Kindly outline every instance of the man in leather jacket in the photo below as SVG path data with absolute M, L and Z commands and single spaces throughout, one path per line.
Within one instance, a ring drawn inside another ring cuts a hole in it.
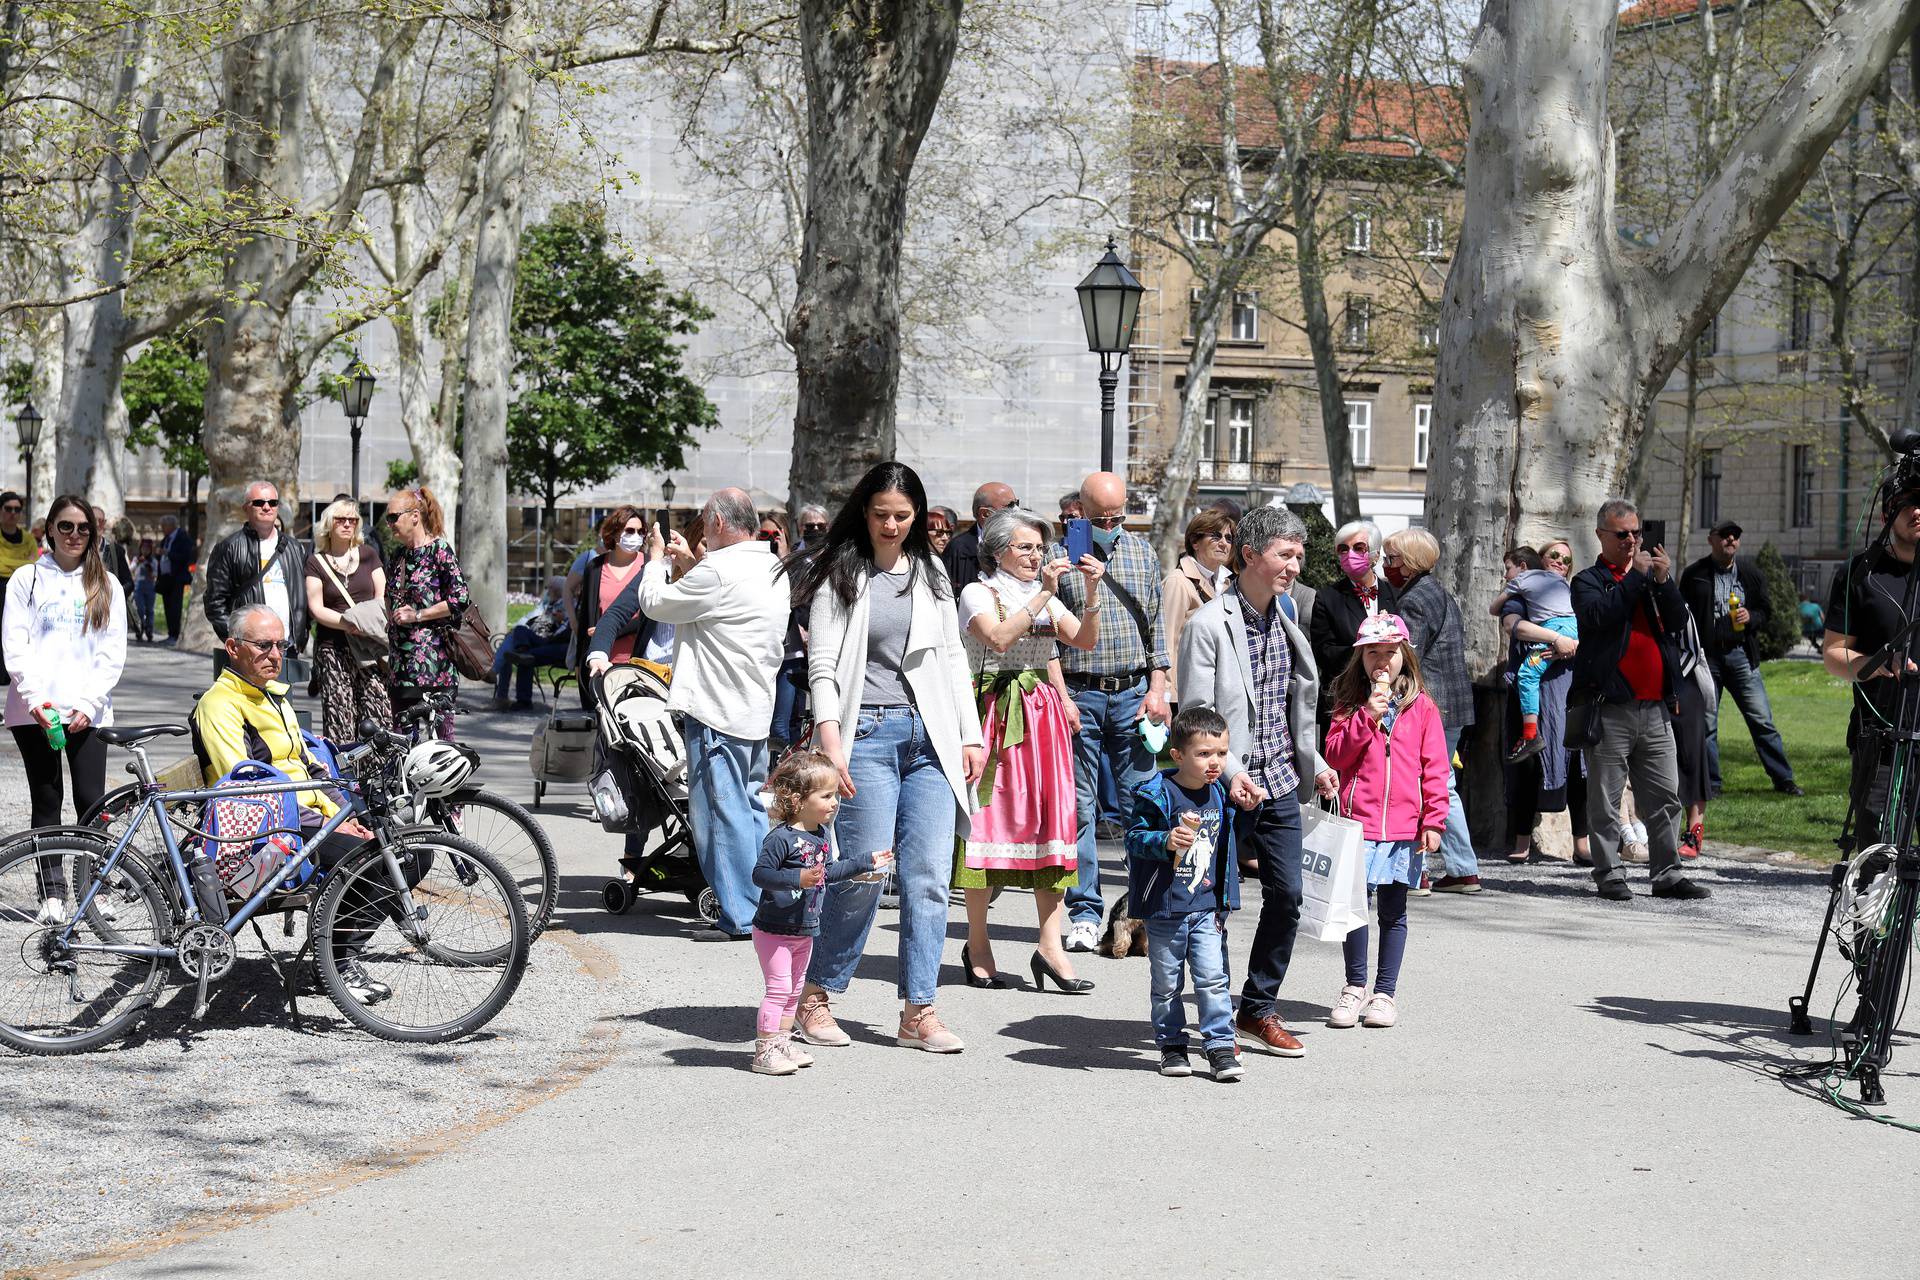
M 203 609 L 222 642 L 229 638 L 231 617 L 246 604 L 266 604 L 281 619 L 285 633 L 296 646 L 303 642 L 307 627 L 304 578 L 305 549 L 279 526 L 279 497 L 275 485 L 259 480 L 246 489 L 244 524 L 212 549 L 207 560 Z M 225 653 L 217 650 L 214 658 L 216 674 L 225 666 Z

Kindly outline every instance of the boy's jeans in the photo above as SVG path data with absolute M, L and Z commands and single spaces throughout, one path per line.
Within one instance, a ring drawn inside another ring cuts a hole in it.
M 1187 1048 L 1188 1044 L 1183 997 L 1185 970 L 1192 970 L 1198 1016 L 1198 1029 L 1206 1050 L 1234 1046 L 1233 1014 L 1223 928 L 1214 912 L 1200 912 L 1172 917 L 1149 918 L 1146 923 L 1151 984 L 1151 1013 L 1157 1045 L 1162 1048 Z
M 1540 711 L 1540 685 L 1546 670 L 1556 661 L 1550 645 L 1533 641 L 1527 645 L 1527 656 L 1522 662 L 1516 677 L 1516 690 L 1522 715 L 1538 715 Z M 1572 617 L 1555 617 L 1538 624 L 1550 632 L 1578 640 L 1577 621 Z

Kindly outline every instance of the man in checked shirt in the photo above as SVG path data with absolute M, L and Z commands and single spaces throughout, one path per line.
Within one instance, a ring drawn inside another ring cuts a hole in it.
M 1126 500 L 1125 482 L 1110 472 L 1089 474 L 1079 494 L 1092 528 L 1094 555 L 1105 561 L 1106 612 L 1095 648 L 1090 653 L 1061 646 L 1062 692 L 1074 728 L 1079 881 L 1065 895 L 1070 921 L 1065 945 L 1068 951 L 1093 952 L 1104 916 L 1095 828 L 1101 761 L 1105 758 L 1119 787 L 1122 831 L 1131 821 L 1135 790 L 1149 776 L 1156 758 L 1139 736 L 1140 721 L 1147 718 L 1165 727 L 1169 720 L 1166 687 L 1167 658 L 1159 587 L 1165 573 L 1149 542 L 1122 529 Z M 1063 574 L 1058 598 L 1077 615 L 1086 603 L 1084 579 Z M 1049 549 L 1049 558 L 1066 555 L 1063 541 Z

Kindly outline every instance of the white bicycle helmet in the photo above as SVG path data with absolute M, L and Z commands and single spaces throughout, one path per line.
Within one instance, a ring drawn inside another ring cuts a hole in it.
M 431 740 L 414 745 L 409 751 L 404 762 L 402 776 L 408 790 L 417 797 L 440 798 L 450 796 L 467 784 L 477 768 L 477 757 L 470 748 L 438 740 Z

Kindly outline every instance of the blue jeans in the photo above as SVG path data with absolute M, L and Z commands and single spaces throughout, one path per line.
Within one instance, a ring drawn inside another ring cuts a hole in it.
M 1734 649 L 1709 662 L 1717 693 L 1708 710 L 1706 724 L 1710 790 L 1717 791 L 1722 787 L 1717 735 L 1721 691 L 1731 692 L 1748 728 L 1757 754 L 1770 779 L 1777 785 L 1791 784 L 1795 778 L 1781 736 L 1772 719 L 1770 705 L 1761 674 L 1750 662 L 1744 649 Z
M 154 625 L 154 607 L 158 584 L 152 581 L 141 581 L 136 583 L 134 591 L 134 617 L 137 623 L 137 630 L 141 637 L 151 639 Z
M 1071 923 L 1102 924 L 1105 910 L 1100 888 L 1100 870 L 1095 828 L 1099 810 L 1099 786 L 1103 758 L 1111 768 L 1119 794 L 1120 826 L 1124 830 L 1130 825 L 1137 787 L 1148 779 L 1155 763 L 1138 734 L 1137 718 L 1148 687 L 1144 679 L 1127 689 L 1110 694 L 1088 689 L 1073 690 L 1072 697 L 1081 715 L 1081 726 L 1074 742 L 1078 864 L 1077 883 L 1066 892 L 1066 905 Z
M 1441 843 L 1440 854 L 1447 877 L 1478 876 L 1477 858 L 1472 842 L 1469 826 L 1459 792 L 1457 770 L 1453 768 L 1451 762 L 1463 732 L 1460 728 L 1445 729 L 1446 747 L 1449 759 L 1448 782 L 1449 808 Z
M 569 631 L 563 630 L 550 639 L 542 640 L 526 625 L 516 625 L 496 653 L 493 668 L 496 698 L 507 698 L 510 677 L 517 675 L 515 700 L 524 704 L 531 701 L 535 670 L 538 666 L 564 664 L 569 645 Z
M 683 718 L 688 759 L 689 815 L 696 859 L 709 886 L 716 892 L 721 912 L 716 927 L 735 936 L 749 933 L 759 897 L 751 878 L 768 826 L 768 817 L 756 799 L 766 780 L 768 755 L 766 741 L 734 738 L 689 716 Z
M 781 664 L 774 685 L 774 709 L 770 729 L 770 738 L 783 745 L 791 745 L 798 740 L 808 705 L 807 676 L 807 661 L 805 657 L 785 659 Z
M 1375 980 L 1371 986 L 1375 992 L 1391 996 L 1395 994 L 1407 938 L 1407 908 L 1410 886 L 1398 882 L 1369 886 L 1368 892 L 1377 907 L 1381 934 Z M 1345 980 L 1348 986 L 1366 987 L 1369 927 L 1364 925 L 1347 933 L 1343 943 Z
M 1298 790 L 1264 800 L 1251 811 L 1237 811 L 1235 818 L 1236 849 L 1239 857 L 1256 856 L 1261 887 L 1261 907 L 1251 946 L 1248 971 L 1241 993 L 1241 1012 L 1257 1018 L 1274 1012 L 1296 938 L 1302 907 L 1302 828 Z
M 835 851 L 840 855 L 893 850 L 900 908 L 898 991 L 902 999 L 917 1006 L 934 1003 L 947 926 L 957 801 L 917 711 L 912 706 L 861 708 L 850 749 L 850 771 L 857 794 L 843 800 L 835 825 Z M 848 989 L 875 919 L 881 884 L 848 879 L 828 886 L 818 937 L 808 966 L 808 981 L 836 995 Z
M 1172 917 L 1157 917 L 1146 920 L 1151 989 L 1150 1006 L 1156 1042 L 1162 1048 L 1186 1048 L 1188 1043 L 1182 994 L 1186 969 L 1192 971 L 1200 1035 L 1205 1049 L 1228 1048 L 1234 1044 L 1233 1013 L 1224 932 L 1215 913 L 1205 911 Z

